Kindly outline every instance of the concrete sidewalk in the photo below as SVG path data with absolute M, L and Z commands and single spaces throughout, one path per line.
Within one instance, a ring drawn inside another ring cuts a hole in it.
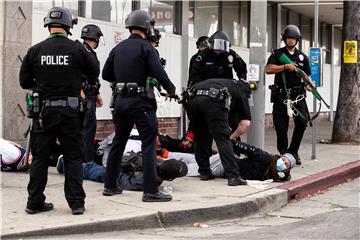
M 360 175 L 360 146 L 348 145 L 317 144 L 317 160 L 311 160 L 311 127 L 306 131 L 300 153 L 304 164 L 292 170 L 292 181 L 286 185 L 271 182 L 249 181 L 249 185 L 232 187 L 226 185 L 226 179 L 217 179 L 213 181 L 203 182 L 197 178 L 187 177 L 164 183 L 173 187 L 173 201 L 165 203 L 145 203 L 141 201 L 142 193 L 126 191 L 122 194 L 109 197 L 102 196 L 103 184 L 88 181 L 84 181 L 84 187 L 87 195 L 86 202 L 86 211 L 84 215 L 73 216 L 66 202 L 63 191 L 64 175 L 59 175 L 54 167 L 49 169 L 48 185 L 45 192 L 48 202 L 52 202 L 55 207 L 54 211 L 32 215 L 26 214 L 24 210 L 26 205 L 27 193 L 28 173 L 1 173 L 1 197 L 2 215 L 1 238 L 18 238 L 26 236 L 57 235 L 145 228 L 183 224 L 187 224 L 213 219 L 221 219 L 245 216 L 260 211 L 268 211 L 280 208 L 288 203 L 290 191 L 305 191 L 307 186 L 315 183 L 311 179 L 317 179 L 315 191 L 320 190 L 319 185 L 327 187 Z M 269 127 L 266 131 L 266 150 L 270 152 L 276 152 L 276 136 L 273 129 Z M 329 139 L 332 131 L 332 125 L 327 122 L 320 122 L 318 126 L 318 139 Z

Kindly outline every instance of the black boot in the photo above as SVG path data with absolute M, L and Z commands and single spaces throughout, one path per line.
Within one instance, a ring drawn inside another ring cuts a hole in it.
M 200 174 L 200 180 L 202 181 L 206 181 L 210 180 L 215 179 L 215 176 L 211 173 L 207 174 Z
M 52 210 L 54 207 L 52 203 L 44 203 L 44 205 L 42 207 L 38 208 L 34 208 L 26 207 L 25 211 L 29 214 L 34 214 L 38 213 Z
M 111 196 L 117 194 L 122 194 L 122 188 L 119 186 L 115 188 L 104 188 L 103 193 L 104 196 Z
M 165 194 L 158 192 L 156 193 L 144 193 L 142 199 L 143 202 L 164 202 L 171 201 L 173 196 Z
M 244 180 L 239 176 L 235 177 L 229 177 L 228 180 L 228 185 L 231 186 L 243 185 L 247 185 L 247 182 Z
M 297 165 L 301 165 L 302 163 L 300 158 L 298 154 L 299 153 L 295 153 L 294 155 L 293 153 L 294 159 L 295 157 L 296 163 Z

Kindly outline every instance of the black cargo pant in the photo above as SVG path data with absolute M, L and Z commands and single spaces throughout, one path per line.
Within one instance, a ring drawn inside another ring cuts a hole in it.
M 126 97 L 118 95 L 115 101 L 115 107 L 113 113 L 113 120 L 115 127 L 115 134 L 109 154 L 106 169 L 106 179 L 104 187 L 107 188 L 115 188 L 117 184 L 117 179 L 121 170 L 121 161 L 127 141 L 134 124 L 139 132 L 142 145 L 144 181 L 144 193 L 154 193 L 158 192 L 158 186 L 155 179 L 156 169 L 155 161 L 156 157 L 156 138 L 158 130 L 158 123 L 155 111 L 156 107 L 155 101 L 138 96 Z
M 295 126 L 292 137 L 290 147 L 288 143 L 288 137 L 287 135 L 289 123 L 289 117 L 287 113 L 287 107 L 284 103 L 286 96 L 283 92 L 279 92 L 276 96 L 274 100 L 273 109 L 273 120 L 275 128 L 277 135 L 277 148 L 280 154 L 284 153 L 289 152 L 293 154 L 297 154 L 307 125 L 307 120 L 299 115 L 293 117 Z M 296 109 L 300 111 L 303 116 L 308 117 L 306 102 L 304 98 L 303 100 L 295 104 Z M 292 100 L 295 100 L 297 95 L 294 94 L 290 96 Z
M 225 103 L 214 98 L 211 98 L 207 96 L 196 96 L 190 100 L 187 106 L 187 111 L 189 118 L 193 125 L 193 129 L 195 137 L 195 156 L 199 169 L 199 173 L 203 175 L 211 174 L 209 159 L 211 155 L 210 147 L 209 146 L 213 137 L 216 143 L 220 155 L 221 161 L 225 171 L 226 177 L 235 177 L 239 176 L 238 167 L 235 162 L 235 156 L 232 144 L 229 138 L 230 136 L 230 130 L 228 120 L 228 111 L 224 109 Z
M 83 181 L 82 170 L 82 150 L 83 146 L 81 133 L 82 121 L 81 114 L 65 107 L 57 107 L 55 108 L 45 108 L 42 115 L 42 122 L 43 128 L 40 127 L 38 121 L 34 120 L 33 128 L 31 132 L 31 149 L 33 156 L 32 164 L 30 170 L 30 180 L 28 184 L 28 195 L 27 207 L 34 209 L 40 208 L 44 205 L 45 197 L 44 192 L 47 181 L 48 168 L 50 162 L 50 158 L 55 148 L 57 138 L 62 146 L 65 171 L 65 183 L 64 185 L 65 197 L 70 208 L 74 209 L 79 208 L 84 206 L 85 193 L 82 186 Z
M 86 100 L 89 108 L 85 115 L 84 127 L 82 131 L 83 136 L 84 148 L 84 162 L 90 162 L 94 161 L 94 138 L 95 138 L 97 122 L 96 121 L 96 97 L 94 96 L 89 96 L 89 98 L 87 94 Z

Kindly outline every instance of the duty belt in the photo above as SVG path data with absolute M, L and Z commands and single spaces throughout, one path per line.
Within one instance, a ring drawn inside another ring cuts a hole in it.
M 304 93 L 304 90 L 302 86 L 293 86 L 295 87 L 287 88 L 288 94 L 291 94 Z M 286 93 L 286 92 L 285 88 L 280 87 L 276 85 L 275 84 L 276 89 L 281 93 Z
M 85 100 L 80 100 L 79 97 L 67 97 L 66 99 L 50 100 L 45 100 L 43 101 L 43 105 L 45 108 L 58 107 L 67 107 L 77 111 L 82 112 L 86 110 L 85 108 L 87 108 L 86 104 Z
M 207 96 L 211 98 L 222 100 L 226 99 L 228 96 L 228 90 L 227 88 L 219 89 L 213 88 L 209 88 L 211 89 L 195 89 L 195 96 Z
M 67 107 L 68 105 L 68 101 L 66 100 L 45 100 L 44 102 L 44 106 L 47 107 Z
M 140 96 L 144 95 L 146 91 L 145 88 L 146 87 L 139 86 L 138 87 L 136 83 L 117 83 L 114 88 L 114 91 L 118 94 L 122 96 L 135 96 L 140 95 Z

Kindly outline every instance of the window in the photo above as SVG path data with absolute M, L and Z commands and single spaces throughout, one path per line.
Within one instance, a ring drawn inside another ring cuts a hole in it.
M 49 11 L 52 7 L 64 7 L 70 9 L 74 15 L 78 16 L 78 1 L 64 0 L 54 0 L 50 1 L 38 0 L 33 0 L 33 9 L 45 11 Z
M 114 22 L 124 24 L 127 17 L 131 12 L 132 10 L 132 1 L 124 0 L 112 0 L 110 1 L 111 9 L 111 21 Z
M 244 48 L 248 47 L 248 28 L 249 20 L 248 22 L 249 16 L 249 2 L 229 1 L 224 1 L 222 8 L 222 30 L 226 32 L 229 36 L 232 44 L 236 46 L 244 47 Z
M 320 29 L 320 46 L 327 51 L 324 51 L 324 62 L 330 64 L 331 62 L 331 57 L 330 40 L 330 27 L 328 24 L 322 23 Z
M 194 16 L 194 32 L 193 36 L 197 38 L 201 36 L 210 36 L 218 30 L 218 21 L 219 3 L 216 1 L 195 1 L 194 5 L 195 9 Z
M 341 65 L 342 60 L 341 58 L 342 40 L 342 30 L 338 28 L 334 28 L 334 65 Z
M 282 32 L 288 24 L 288 9 L 284 7 L 282 7 L 281 10 L 281 26 Z
M 144 0 L 140 1 L 140 9 L 148 11 L 151 15 L 154 20 L 155 18 L 156 28 L 162 31 L 164 31 L 169 33 L 173 33 L 174 24 L 175 16 L 175 6 L 174 8 L 175 2 L 173 1 L 165 1 Z
M 310 51 L 310 48 L 312 32 L 311 19 L 303 16 L 301 16 L 301 22 L 300 29 L 302 37 L 301 40 L 301 51 L 308 55 Z
M 276 25 L 273 24 L 276 23 L 276 14 L 274 14 L 274 9 L 272 4 L 267 4 L 267 26 L 266 37 L 267 51 L 270 52 L 276 45 L 273 43 L 276 41 L 276 37 L 274 33 L 276 32 Z
M 297 12 L 289 11 L 289 20 L 288 24 L 292 24 L 298 26 L 299 28 L 299 14 L 295 13 Z

